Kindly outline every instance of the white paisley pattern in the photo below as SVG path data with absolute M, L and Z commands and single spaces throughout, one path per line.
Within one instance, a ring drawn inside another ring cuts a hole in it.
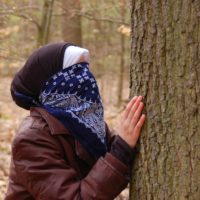
M 103 113 L 103 108 L 101 100 L 96 82 L 94 78 L 87 67 L 84 67 L 80 65 L 74 65 L 69 68 L 54 75 L 51 79 L 46 82 L 46 87 L 41 93 L 39 98 L 42 105 L 49 106 L 52 108 L 65 110 L 66 113 L 70 113 L 72 118 L 77 119 L 78 122 L 91 130 L 100 140 L 105 145 L 105 139 L 106 135 L 105 130 L 105 125 Z M 52 90 L 52 87 L 56 86 Z M 51 87 L 48 88 L 49 84 Z

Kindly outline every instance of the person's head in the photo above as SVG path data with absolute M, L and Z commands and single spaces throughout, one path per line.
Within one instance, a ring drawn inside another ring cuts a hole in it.
M 11 93 L 13 98 L 17 105 L 28 110 L 32 107 L 40 107 L 46 110 L 61 122 L 65 127 L 69 129 L 74 136 L 85 146 L 88 151 L 96 157 L 103 155 L 106 151 L 106 142 L 105 125 L 103 113 L 103 108 L 97 84 L 95 79 L 89 68 L 89 63 L 90 59 L 89 50 L 65 43 L 57 43 L 46 45 L 36 50 L 28 59 L 23 67 L 15 76 L 11 85 Z
M 66 68 L 74 64 L 84 62 L 89 63 L 90 59 L 89 50 L 71 44 L 65 43 L 54 43 L 45 45 L 38 49 L 37 49 L 30 55 L 25 64 L 15 76 L 12 82 L 11 87 L 11 94 L 16 104 L 21 107 L 26 109 L 30 109 L 30 107 L 34 105 L 30 102 L 24 101 L 18 93 L 25 95 L 34 99 L 38 102 L 39 95 L 42 87 L 45 81 L 54 74 L 61 70 Z

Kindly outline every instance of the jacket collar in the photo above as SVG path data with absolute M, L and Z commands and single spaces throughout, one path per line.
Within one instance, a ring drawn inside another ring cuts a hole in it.
M 63 134 L 72 135 L 69 130 L 65 128 L 63 124 L 53 116 L 46 111 L 45 109 L 38 107 L 31 107 L 30 110 L 30 115 L 36 117 L 42 117 L 46 122 L 47 123 L 52 135 L 56 135 Z M 87 163 L 92 166 L 94 164 L 95 160 L 90 156 L 82 145 L 76 140 L 75 141 L 75 149 L 76 155 Z
M 46 111 L 45 109 L 38 107 L 31 107 L 30 110 L 31 116 L 39 117 L 39 116 L 41 117 L 42 116 L 48 125 L 52 135 L 63 134 L 70 134 L 69 130 L 65 128 L 63 124 L 53 116 Z

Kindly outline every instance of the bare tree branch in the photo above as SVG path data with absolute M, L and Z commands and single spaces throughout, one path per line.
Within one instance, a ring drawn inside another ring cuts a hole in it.
M 88 14 L 81 13 L 77 13 L 77 15 L 81 15 L 81 16 L 86 18 L 90 20 L 101 21 L 103 21 L 111 23 L 119 24 L 130 25 L 128 22 L 125 22 L 121 20 L 109 18 L 98 18 Z
M 121 24 L 126 25 L 130 25 L 130 23 L 126 22 L 123 21 L 119 19 L 118 21 L 118 19 L 108 18 L 100 18 L 92 16 L 92 15 L 81 12 L 79 12 L 75 11 L 72 15 L 71 17 L 75 16 L 73 15 L 78 15 L 86 18 L 90 20 L 99 21 L 104 21 L 110 23 L 120 24 L 123 25 Z M 66 15 L 66 12 L 62 12 L 64 13 L 53 14 L 54 18 L 55 16 L 58 17 Z
M 40 27 L 39 23 L 30 16 L 24 13 L 23 12 L 23 11 L 35 9 L 39 9 L 39 7 L 37 6 L 25 6 L 21 7 L 15 8 L 5 10 L 1 12 L 0 10 L 0 16 L 6 16 L 11 15 L 15 16 L 20 17 L 27 20 L 32 23 L 36 25 L 38 29 L 39 27 L 40 29 Z
M 40 26 L 38 22 L 31 17 L 25 14 L 20 13 L 16 12 L 13 11 L 15 10 L 6 10 L 8 11 L 0 12 L 0 15 L 4 15 L 3 16 L 7 15 L 11 15 L 19 17 L 25 19 L 30 22 L 36 25 L 38 29 L 39 27 L 40 29 Z
M 110 23 L 121 24 L 126 25 L 130 25 L 130 23 L 126 22 L 123 21 L 119 19 L 118 21 L 118 19 L 108 18 L 101 18 L 95 17 L 91 14 L 88 13 L 94 12 L 94 9 L 90 10 L 85 10 L 80 12 L 79 10 L 73 9 L 74 10 L 70 10 L 70 14 L 71 12 L 73 16 L 72 17 L 75 15 L 78 15 L 86 18 L 90 20 L 99 21 L 104 21 Z M 59 7 L 65 12 L 57 14 L 54 14 L 52 15 L 57 17 L 67 15 L 65 14 L 69 12 L 69 10 L 68 9 L 63 7 L 62 4 L 59 4 L 60 3 L 59 0 L 57 0 L 57 4 L 59 5 Z M 96 10 L 101 10 L 98 8 L 96 8 Z
M 20 12 L 28 10 L 34 10 L 32 9 L 37 10 L 39 10 L 39 7 L 35 5 L 36 6 L 30 6 L 16 7 L 18 8 L 13 7 L 10 9 L 2 9 L 1 7 L 0 11 L 0 15 L 5 15 L 10 13 L 11 12 Z

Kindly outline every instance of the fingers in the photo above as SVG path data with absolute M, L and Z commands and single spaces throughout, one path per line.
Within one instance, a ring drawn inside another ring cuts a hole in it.
M 145 114 L 142 114 L 140 118 L 135 127 L 133 133 L 134 131 L 134 135 L 136 139 L 136 141 L 139 137 L 141 129 L 145 121 L 145 116 L 146 118 Z
M 128 116 L 131 109 L 131 108 L 135 102 L 137 100 L 138 96 L 134 96 L 129 103 L 128 103 L 124 112 L 124 118 L 126 119 Z
M 132 120 L 131 118 L 131 123 L 133 126 L 134 128 L 137 123 L 141 115 L 142 109 L 143 111 L 144 106 L 143 102 L 140 102 L 138 107 L 134 114 Z
M 140 132 L 145 120 L 145 116 L 143 113 L 141 116 L 142 111 L 144 107 L 144 103 L 142 102 L 141 102 L 143 97 L 141 96 L 135 96 L 135 97 L 131 99 L 131 100 L 127 105 L 125 110 L 123 113 L 120 129 L 120 136 L 132 147 L 134 147 L 135 146 L 140 135 Z
M 141 96 L 140 95 L 132 106 L 127 117 L 130 122 L 131 122 L 132 118 L 133 118 L 134 114 L 136 111 L 143 97 Z

